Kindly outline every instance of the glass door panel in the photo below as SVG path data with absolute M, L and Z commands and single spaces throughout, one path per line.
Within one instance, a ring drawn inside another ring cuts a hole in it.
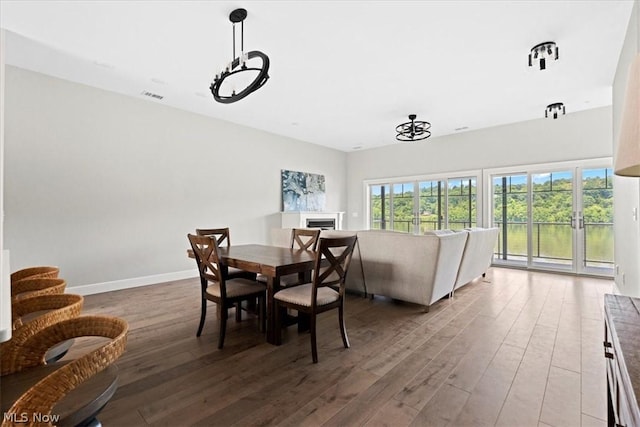
M 426 231 L 442 229 L 445 217 L 444 208 L 444 186 L 442 181 L 424 181 L 419 183 L 419 234 L 424 234 Z
M 495 176 L 492 179 L 493 205 L 493 226 L 498 227 L 500 231 L 494 259 L 498 263 L 522 265 L 526 265 L 528 258 L 528 220 L 529 216 L 528 197 L 528 178 L 526 174 L 519 175 Z
M 399 183 L 391 185 L 393 189 L 392 198 L 392 230 L 409 233 L 414 233 L 414 211 L 414 185 L 413 181 L 408 183 Z
M 614 260 L 613 223 L 613 177 L 611 168 L 582 169 L 582 190 L 581 194 L 582 202 L 582 214 L 578 221 L 579 241 L 581 247 L 580 272 L 613 275 Z
M 448 223 L 447 227 L 453 229 L 457 230 L 476 226 L 476 199 L 477 195 L 476 182 L 476 178 L 457 178 L 448 180 L 447 203 L 447 213 Z
M 370 228 L 377 230 L 385 230 L 390 224 L 390 187 L 387 183 L 380 185 L 370 185 Z
M 577 218 L 574 206 L 574 188 L 572 171 L 555 171 L 549 172 L 532 174 L 531 178 L 532 184 L 532 212 L 531 235 L 532 239 L 531 261 L 533 265 L 540 264 L 545 264 L 550 267 L 572 270 L 574 257 L 574 235 L 573 231 Z

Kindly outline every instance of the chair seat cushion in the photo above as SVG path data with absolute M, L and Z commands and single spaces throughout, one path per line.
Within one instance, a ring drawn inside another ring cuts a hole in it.
M 311 307 L 311 302 L 313 286 L 312 284 L 305 284 L 305 285 L 290 287 L 277 292 L 274 296 L 275 299 L 281 301 L 291 303 L 302 306 Z M 338 300 L 339 298 L 339 293 L 331 288 L 327 287 L 322 287 L 318 289 L 317 296 L 317 304 L 318 306 L 329 304 Z
M 257 293 L 263 292 L 267 289 L 264 285 L 251 280 L 238 278 L 240 279 L 226 280 L 226 287 L 227 297 L 230 298 Z M 221 297 L 220 290 L 220 286 L 218 282 L 211 282 L 207 288 L 206 292 L 211 295 L 217 297 Z

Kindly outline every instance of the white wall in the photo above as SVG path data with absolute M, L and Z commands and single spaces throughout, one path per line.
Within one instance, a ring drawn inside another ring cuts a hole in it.
M 615 281 L 617 288 L 622 294 L 640 297 L 640 223 L 638 219 L 638 211 L 640 207 L 640 178 L 616 177 L 614 183 L 615 194 L 614 211 L 615 255 L 617 270 Z M 640 10 L 637 0 L 634 5 L 618 65 L 613 85 L 613 136 L 614 152 L 617 152 L 617 146 L 622 116 L 629 67 L 635 57 L 640 51 Z M 634 219 L 634 209 L 637 214 Z
M 346 207 L 346 154 L 341 152 L 163 106 L 153 101 L 140 100 L 7 66 L 6 85 L 5 192 L 5 247 L 11 250 L 12 270 L 32 265 L 58 265 L 69 287 L 109 282 L 117 288 L 139 284 L 156 282 L 175 273 L 195 275 L 195 263 L 186 258 L 187 234 L 197 227 L 230 226 L 233 243 L 259 243 L 268 241 L 271 228 L 280 225 L 281 195 L 280 170 L 287 169 L 324 174 L 326 179 L 327 210 L 344 211 Z
M 433 138 L 410 144 L 398 144 L 365 151 L 348 153 L 348 191 L 349 197 L 347 214 L 348 228 L 357 229 L 367 228 L 365 198 L 363 181 L 369 179 L 410 176 L 482 169 L 521 165 L 608 157 L 612 156 L 611 128 L 611 107 L 605 107 L 571 114 L 569 109 L 567 115 L 555 120 L 542 118 L 535 120 Z M 545 112 L 541 109 L 541 118 Z

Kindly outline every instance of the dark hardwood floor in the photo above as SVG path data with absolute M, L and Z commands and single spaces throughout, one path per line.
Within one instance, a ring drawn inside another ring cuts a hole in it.
M 84 313 L 118 315 L 128 320 L 130 327 L 127 350 L 118 362 L 121 385 L 99 417 L 105 427 L 158 425 L 175 426 L 199 425 L 366 426 L 485 425 L 526 426 L 582 426 L 606 425 L 606 383 L 603 350 L 603 294 L 611 291 L 613 281 L 497 268 L 492 268 L 486 276 L 457 291 L 454 298 L 439 301 L 425 314 L 420 307 L 379 298 L 372 301 L 351 294 L 346 301 L 346 325 L 352 348 L 343 349 L 335 311 L 321 315 L 318 327 L 319 364 L 312 364 L 308 334 L 298 334 L 295 325 L 287 328 L 282 346 L 269 345 L 258 331 L 257 319 L 245 314 L 241 323 L 236 323 L 231 312 L 223 351 L 217 349 L 217 322 L 215 306 L 211 304 L 202 337 L 195 337 L 199 316 L 199 285 L 196 279 L 86 296 Z

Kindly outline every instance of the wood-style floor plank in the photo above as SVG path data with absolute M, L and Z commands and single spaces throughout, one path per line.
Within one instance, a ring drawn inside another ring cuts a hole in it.
M 199 283 L 194 279 L 86 296 L 84 313 L 118 315 L 129 321 L 130 329 L 126 353 L 119 359 L 120 385 L 115 395 L 99 416 L 104 426 L 263 426 L 412 426 L 434 425 L 467 426 L 605 426 L 606 400 L 605 363 L 601 348 L 603 329 L 603 296 L 613 288 L 611 280 L 497 268 L 491 268 L 486 278 L 479 278 L 457 291 L 453 298 L 440 300 L 426 314 L 421 307 L 380 297 L 371 300 L 348 294 L 345 314 L 351 349 L 343 348 L 336 312 L 323 313 L 318 320 L 319 364 L 311 363 L 309 333 L 298 333 L 294 325 L 283 331 L 283 346 L 267 345 L 255 317 L 243 313 L 243 321 L 235 322 L 232 308 L 223 351 L 217 349 L 218 321 L 215 305 L 210 305 L 202 337 L 195 336 L 199 318 Z M 69 355 L 81 354 L 91 344 L 82 342 Z

